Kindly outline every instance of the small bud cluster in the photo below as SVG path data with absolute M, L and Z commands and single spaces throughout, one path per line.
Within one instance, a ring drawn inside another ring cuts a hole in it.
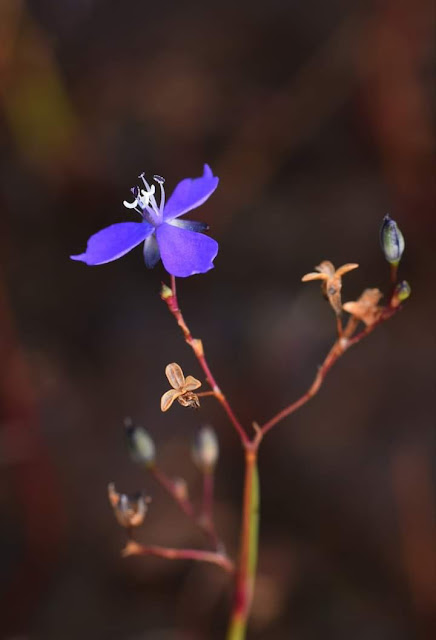
M 134 462 L 145 466 L 182 507 L 189 514 L 196 515 L 190 502 L 188 486 L 185 480 L 179 477 L 172 479 L 167 476 L 157 467 L 156 458 L 156 448 L 153 439 L 144 428 L 134 423 L 130 418 L 125 418 L 124 423 L 124 428 L 128 451 Z M 143 523 L 148 510 L 148 505 L 151 500 L 143 491 L 130 495 L 117 492 L 114 483 L 110 483 L 108 487 L 108 497 L 116 518 L 120 525 L 129 531 L 129 535 L 131 539 L 132 530 Z M 214 471 L 219 455 L 219 446 L 217 437 L 211 426 L 204 426 L 199 430 L 192 447 L 192 457 L 195 464 L 204 475 L 209 477 Z M 172 383 L 182 385 L 182 379 L 183 373 L 178 365 L 169 365 L 170 369 L 167 376 Z M 186 384 L 190 376 L 185 379 Z
M 341 304 L 342 275 L 358 267 L 356 263 L 348 263 L 336 269 L 330 261 L 323 261 L 315 268 L 316 272 L 311 272 L 303 276 L 302 281 L 321 280 L 321 287 L 323 295 L 327 298 L 338 319 L 340 336 L 342 333 L 342 328 L 340 317 L 343 309 L 352 316 L 352 323 L 349 327 L 348 338 L 359 322 L 363 323 L 367 327 L 371 327 L 381 320 L 385 311 L 398 308 L 410 296 L 411 290 L 409 284 L 405 281 L 396 284 L 391 298 L 387 307 L 380 307 L 379 303 L 384 294 L 377 288 L 365 289 L 361 295 L 356 301 L 352 301 Z M 404 238 L 396 222 L 386 215 L 383 220 L 380 232 L 380 239 L 383 252 L 386 259 L 391 265 L 392 282 L 396 283 L 397 269 L 405 247 Z

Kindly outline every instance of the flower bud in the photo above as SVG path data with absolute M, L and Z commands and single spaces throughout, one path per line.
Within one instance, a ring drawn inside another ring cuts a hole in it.
M 166 284 L 162 283 L 162 286 L 160 292 L 161 299 L 165 301 L 172 297 L 173 295 L 171 288 L 169 288 Z
M 402 281 L 396 285 L 392 298 L 391 302 L 391 306 L 397 307 L 410 297 L 411 293 L 411 287 L 407 281 Z
M 146 430 L 139 426 L 134 425 L 130 418 L 126 418 L 124 423 L 128 446 L 129 451 L 132 458 L 135 462 L 142 463 L 149 467 L 153 465 L 155 458 L 155 446 L 152 439 Z
M 189 498 L 188 486 L 185 480 L 180 477 L 178 477 L 173 480 L 173 486 L 175 494 L 180 502 L 185 502 Z
M 387 261 L 396 267 L 399 263 L 405 247 L 405 243 L 404 238 L 395 221 L 391 219 L 389 215 L 386 215 L 383 220 L 382 226 L 380 232 L 380 239 L 383 252 Z
M 150 498 L 145 497 L 143 493 L 139 493 L 133 496 L 129 496 L 126 494 L 121 494 L 116 491 L 114 483 L 108 484 L 108 494 L 109 500 L 112 506 L 117 520 L 121 526 L 128 529 L 140 526 L 143 522 L 147 512 Z
M 192 453 L 194 462 L 202 472 L 207 473 L 213 471 L 219 456 L 219 444 L 215 432 L 211 427 L 205 426 L 200 429 L 195 440 Z

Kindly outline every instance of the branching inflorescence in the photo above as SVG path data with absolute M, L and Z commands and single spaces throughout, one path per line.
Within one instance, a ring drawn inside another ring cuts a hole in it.
M 160 202 L 156 198 L 156 186 L 148 183 L 142 173 L 142 186 L 132 188 L 133 202 L 124 201 L 124 205 L 141 215 L 141 222 L 122 222 L 104 229 L 89 238 L 85 254 L 70 256 L 89 265 L 103 264 L 118 259 L 143 242 L 145 265 L 151 269 L 161 258 L 171 282 L 162 285 L 161 298 L 176 321 L 203 371 L 209 390 L 199 392 L 202 382 L 191 375 L 185 376 L 179 363 L 168 363 L 165 373 L 172 388 L 161 396 L 161 411 L 168 411 L 176 399 L 183 407 L 199 409 L 201 397 L 214 397 L 221 405 L 239 438 L 245 456 L 245 471 L 239 553 L 236 562 L 229 557 L 216 529 L 213 510 L 214 496 L 214 472 L 219 452 L 218 440 L 212 427 L 201 427 L 193 446 L 192 457 L 203 477 L 203 494 L 199 510 L 191 500 L 186 483 L 181 479 L 172 479 L 159 467 L 154 443 L 148 432 L 126 418 L 125 429 L 129 450 L 134 461 L 141 463 L 170 496 L 182 511 L 203 532 L 207 549 L 179 549 L 141 544 L 135 540 L 134 531 L 144 522 L 151 499 L 143 493 L 131 496 L 117 492 L 112 482 L 108 489 L 109 499 L 118 522 L 127 531 L 127 543 L 122 555 L 151 555 L 163 558 L 189 560 L 215 564 L 234 576 L 234 593 L 227 640 L 241 640 L 245 638 L 255 582 L 258 544 L 259 494 L 257 455 L 262 440 L 271 429 L 309 401 L 319 390 L 332 366 L 351 347 L 361 341 L 377 327 L 396 314 L 410 294 L 410 287 L 406 281 L 399 282 L 397 278 L 399 264 L 404 250 L 404 239 L 395 221 L 385 215 L 381 229 L 381 247 L 391 267 L 391 293 L 385 305 L 379 304 L 384 294 L 377 288 L 366 288 L 357 301 L 341 302 L 342 277 L 359 266 L 350 262 L 336 269 L 327 259 L 302 278 L 303 282 L 321 280 L 321 290 L 335 314 L 337 336 L 307 391 L 299 398 L 278 412 L 262 425 L 255 422 L 248 428 L 241 424 L 213 375 L 206 358 L 202 340 L 193 337 L 179 306 L 176 284 L 176 277 L 186 277 L 211 270 L 218 251 L 218 243 L 204 233 L 208 227 L 203 223 L 180 220 L 181 216 L 204 203 L 216 189 L 219 181 L 206 164 L 202 177 L 182 180 L 166 202 L 163 177 L 153 176 L 160 191 Z M 344 324 L 343 311 L 349 314 Z

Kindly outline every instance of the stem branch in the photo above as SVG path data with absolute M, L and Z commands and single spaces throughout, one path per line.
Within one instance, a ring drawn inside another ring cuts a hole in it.
M 153 465 L 149 469 L 156 480 L 167 492 L 174 500 L 180 508 L 209 539 L 212 545 L 216 550 L 221 552 L 225 547 L 217 535 L 212 519 L 205 518 L 203 514 L 198 518 L 192 503 L 187 496 L 180 495 L 173 481 L 157 466 Z
M 187 516 L 191 518 L 195 518 L 195 512 L 192 504 L 188 497 L 181 496 L 178 492 L 174 482 L 158 467 L 154 464 L 148 468 L 157 481 L 171 496 Z
M 243 444 L 247 444 L 249 440 L 247 435 L 217 383 L 210 369 L 205 356 L 202 341 L 198 339 L 193 338 L 191 332 L 184 319 L 178 303 L 175 276 L 171 276 L 171 295 L 166 296 L 162 296 L 172 314 L 175 318 L 184 335 L 185 341 L 192 349 L 198 361 L 215 396 L 223 407 L 233 425 L 238 433 Z
M 203 491 L 201 513 L 199 520 L 203 529 L 209 536 L 214 548 L 218 551 L 224 552 L 225 547 L 223 543 L 219 538 L 215 528 L 213 513 L 214 491 L 214 474 L 213 470 L 203 472 Z
M 279 422 L 293 413 L 298 409 L 309 401 L 319 390 L 323 383 L 328 372 L 340 357 L 352 346 L 359 342 L 373 331 L 378 325 L 392 317 L 401 307 L 398 306 L 394 307 L 389 304 L 383 311 L 378 320 L 371 325 L 366 327 L 352 338 L 351 336 L 356 328 L 356 322 L 354 317 L 350 318 L 347 325 L 340 336 L 333 345 L 319 369 L 309 389 L 297 400 L 280 411 L 262 426 L 261 426 L 257 435 L 259 440 Z
M 136 555 L 141 555 L 145 556 L 150 555 L 172 560 L 191 560 L 211 563 L 219 566 L 229 573 L 234 572 L 234 566 L 232 562 L 228 557 L 221 553 L 194 549 L 180 549 L 170 548 L 153 545 L 142 545 L 130 539 L 121 554 L 125 557 Z

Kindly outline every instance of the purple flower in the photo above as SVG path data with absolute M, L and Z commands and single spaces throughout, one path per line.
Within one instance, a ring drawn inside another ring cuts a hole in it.
M 198 207 L 206 201 L 215 190 L 218 184 L 218 178 L 214 176 L 209 166 L 205 164 L 203 177 L 182 180 L 176 187 L 169 199 L 165 203 L 164 179 L 156 175 L 152 177 L 160 189 L 160 203 L 157 203 L 154 184 L 150 185 L 141 174 L 144 188 L 138 187 L 133 188 L 134 202 L 124 202 L 124 206 L 134 210 L 142 216 L 142 222 L 123 222 L 106 227 L 89 238 L 85 254 L 69 256 L 74 260 L 81 261 L 91 266 L 103 264 L 118 259 L 144 241 L 144 261 L 148 268 L 154 267 L 161 258 L 168 273 L 178 277 L 185 277 L 200 273 L 204 273 L 213 268 L 213 261 L 218 252 L 218 242 L 202 233 L 209 227 L 203 223 L 183 220 L 179 217 Z

